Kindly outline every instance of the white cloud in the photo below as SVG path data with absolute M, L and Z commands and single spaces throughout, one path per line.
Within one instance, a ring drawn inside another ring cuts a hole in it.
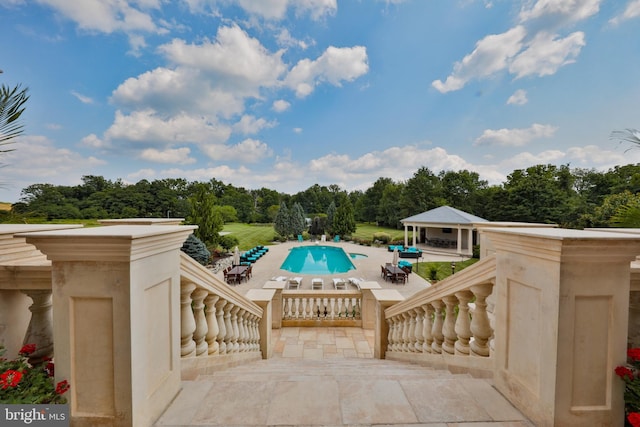
M 270 128 L 274 127 L 278 123 L 274 122 L 269 122 L 262 118 L 257 118 L 253 116 L 249 115 L 243 115 L 239 121 L 233 125 L 233 131 L 237 133 L 248 134 L 254 134 L 265 128 Z
M 76 91 L 72 90 L 70 93 L 82 103 L 85 104 L 93 104 L 94 102 L 94 100 L 90 97 L 83 95 Z
M 574 23 L 583 20 L 592 16 L 599 12 L 599 6 L 602 0 L 538 0 L 534 3 L 528 2 L 524 2 L 524 6 L 519 15 L 520 21 L 524 22 L 537 19 L 547 19 L 554 18 L 560 20 L 562 24 Z
M 286 48 L 293 47 L 297 47 L 303 50 L 307 49 L 309 47 L 309 43 L 295 38 L 291 35 L 288 29 L 282 28 L 278 34 L 277 34 L 276 38 L 278 45 Z
M 523 105 L 527 103 L 528 103 L 527 93 L 526 91 L 522 89 L 518 89 L 508 98 L 507 103 L 507 104 L 512 105 Z
M 630 0 L 625 9 L 621 14 L 613 18 L 609 21 L 611 24 L 616 25 L 623 21 L 631 19 L 640 17 L 640 0 Z
M 583 32 L 575 32 L 562 39 L 558 39 L 556 35 L 551 34 L 544 32 L 540 32 L 534 37 L 525 50 L 518 54 L 509 66 L 509 71 L 518 78 L 524 77 L 530 75 L 544 76 L 554 74 L 560 67 L 575 62 L 575 58 L 579 55 L 581 48 L 586 44 L 585 37 Z
M 368 72 L 367 52 L 365 47 L 359 46 L 340 48 L 330 46 L 325 51 L 317 60 L 302 59 L 290 71 L 285 80 L 286 85 L 295 90 L 298 97 L 304 97 L 310 94 L 316 85 L 322 82 L 327 82 L 335 86 L 341 86 L 342 81 L 352 81 Z
M 283 112 L 289 109 L 291 105 L 290 103 L 284 100 L 280 99 L 273 102 L 272 107 L 273 110 L 277 112 Z
M 558 128 L 551 125 L 545 125 L 534 123 L 531 127 L 518 129 L 508 129 L 504 128 L 495 130 L 491 129 L 486 129 L 481 136 L 476 139 L 473 145 L 476 146 L 484 145 L 513 146 L 522 146 L 535 139 L 552 137 Z
M 299 127 L 295 127 L 294 129 L 293 127 L 293 132 L 299 134 L 303 132 L 303 129 Z
M 91 32 L 98 32 L 107 34 L 122 32 L 129 35 L 132 43 L 132 50 L 135 51 L 145 44 L 140 33 L 153 34 L 166 34 L 168 30 L 154 21 L 150 11 L 154 9 L 160 9 L 162 3 L 158 0 L 138 1 L 131 2 L 116 0 L 85 0 L 78 2 L 71 2 L 67 0 L 38 0 L 39 3 L 54 9 L 57 13 L 75 23 L 79 29 Z
M 190 157 L 190 149 L 187 147 L 180 147 L 182 148 L 161 150 L 153 148 L 143 149 L 140 154 L 141 159 L 153 162 L 160 163 L 185 164 L 191 164 L 196 162 L 196 159 Z
M 16 150 L 3 154 L 2 159 L 2 183 L 8 187 L 6 190 L 19 190 L 36 183 L 55 183 L 59 185 L 78 185 L 82 175 L 95 174 L 96 168 L 107 163 L 102 160 L 92 156 L 85 156 L 71 149 L 58 147 L 45 136 L 35 135 L 29 135 L 18 138 L 11 148 Z
M 240 7 L 250 14 L 268 20 L 281 20 L 285 18 L 288 10 L 293 9 L 294 13 L 299 16 L 308 14 L 312 19 L 317 20 L 321 19 L 326 16 L 335 14 L 337 10 L 337 0 L 183 0 L 192 11 L 204 11 L 207 5 L 217 15 L 216 4 L 235 5 Z
M 432 86 L 437 90 L 442 93 L 461 89 L 470 79 L 486 77 L 506 68 L 510 60 L 521 50 L 526 33 L 525 27 L 517 26 L 502 34 L 489 35 L 476 43 L 476 47 L 473 52 L 465 56 L 462 60 L 454 65 L 454 69 L 451 75 L 443 82 L 439 80 L 432 81 Z
M 255 163 L 265 159 L 273 155 L 272 150 L 263 142 L 249 138 L 237 144 L 233 145 L 201 144 L 200 149 L 210 158 L 214 160 L 227 161 L 240 161 L 244 163 Z
M 105 133 L 105 138 L 110 141 L 120 140 L 148 144 L 163 145 L 173 143 L 208 143 L 221 144 L 227 140 L 232 131 L 226 126 L 212 122 L 203 117 L 190 116 L 185 114 L 181 114 L 164 119 L 157 115 L 153 110 L 136 111 L 127 115 L 118 110 L 113 124 Z

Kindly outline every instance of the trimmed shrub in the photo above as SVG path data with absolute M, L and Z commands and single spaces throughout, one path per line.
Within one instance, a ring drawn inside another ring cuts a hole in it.
M 199 263 L 203 265 L 207 265 L 211 256 L 210 252 L 202 241 L 193 234 L 191 234 L 186 240 L 183 245 L 181 249 L 184 252 Z
M 239 241 L 237 237 L 232 235 L 225 235 L 220 237 L 219 242 L 220 246 L 227 251 L 229 251 L 235 248 L 239 243 Z
M 373 241 L 379 241 L 384 244 L 388 244 L 391 240 L 391 235 L 385 232 L 377 232 L 373 234 Z

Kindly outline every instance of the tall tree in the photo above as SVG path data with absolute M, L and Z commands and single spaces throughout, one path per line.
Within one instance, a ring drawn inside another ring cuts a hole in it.
M 193 195 L 189 200 L 191 205 L 191 214 L 188 220 L 191 224 L 195 224 L 199 227 L 193 232 L 197 237 L 206 244 L 217 244 L 220 232 L 223 227 L 223 221 L 220 213 L 214 209 L 216 197 L 209 191 L 209 187 L 205 184 L 199 184 L 194 187 L 195 191 Z
M 326 221 L 326 229 L 327 233 L 332 234 L 334 233 L 333 228 L 333 224 L 336 212 L 336 205 L 334 201 L 333 200 L 327 209 L 326 216 L 327 220 Z
M 333 226 L 333 230 L 336 235 L 345 236 L 350 235 L 356 231 L 356 225 L 353 208 L 349 199 L 345 197 L 345 199 L 337 209 L 334 217 Z
M 287 238 L 291 234 L 290 221 L 290 214 L 285 202 L 283 201 L 280 205 L 280 207 L 274 221 L 274 228 L 276 232 L 282 237 Z
M 290 225 L 291 231 L 293 235 L 301 235 L 306 228 L 306 224 L 305 215 L 301 205 L 295 202 L 290 212 Z

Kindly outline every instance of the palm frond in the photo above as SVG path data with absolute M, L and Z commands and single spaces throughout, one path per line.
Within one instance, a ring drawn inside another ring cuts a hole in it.
M 30 97 L 27 93 L 28 88 L 21 88 L 20 84 L 11 89 L 3 85 L 0 88 L 0 147 L 12 143 L 14 138 L 22 134 L 24 128 L 23 124 L 18 121 L 25 109 L 24 105 Z M 0 152 L 6 152 L 12 150 L 3 149 Z
M 639 147 L 640 147 L 640 130 L 635 129 L 631 128 L 627 128 L 627 129 L 615 131 L 612 131 L 610 135 L 610 139 L 618 140 L 621 143 L 626 141 L 631 143 Z M 633 147 L 629 147 L 625 152 L 629 151 Z

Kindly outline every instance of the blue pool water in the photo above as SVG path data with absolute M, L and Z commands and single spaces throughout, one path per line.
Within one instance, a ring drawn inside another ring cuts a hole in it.
M 341 273 L 345 273 L 356 268 L 347 254 L 341 247 L 313 245 L 301 246 L 292 248 L 280 268 L 295 273 L 323 275 Z

